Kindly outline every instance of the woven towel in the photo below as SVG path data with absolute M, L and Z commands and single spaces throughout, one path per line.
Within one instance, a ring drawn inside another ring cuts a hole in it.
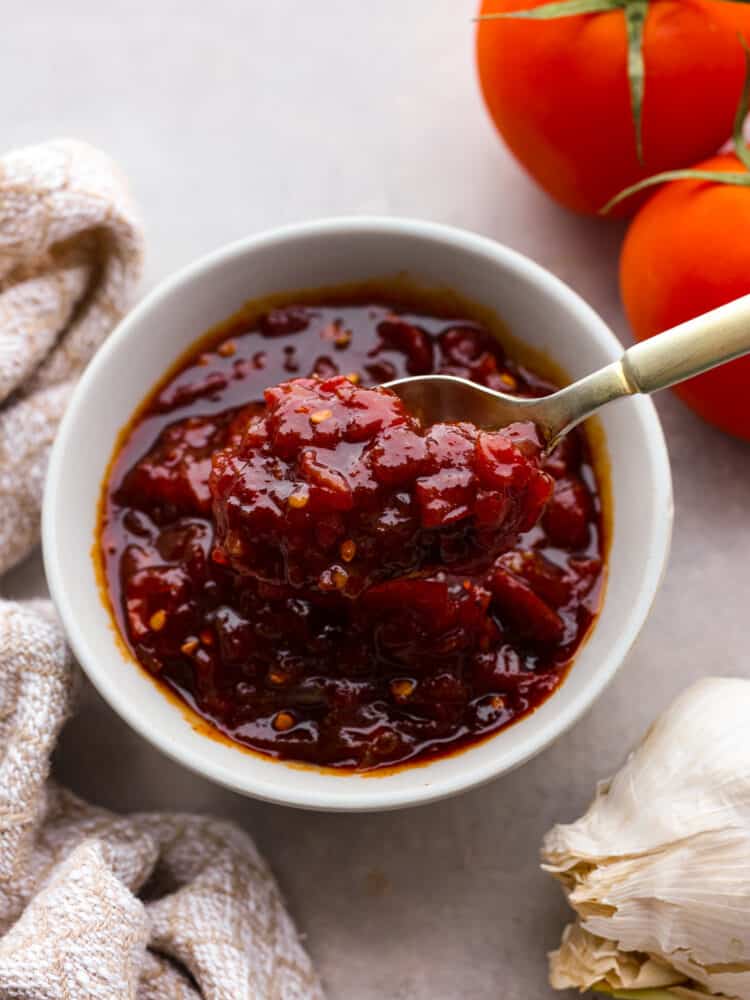
M 323 1000 L 320 986 L 281 899 L 276 883 L 249 838 L 233 825 L 203 816 L 140 813 L 125 818 L 85 803 L 49 779 L 49 755 L 70 708 L 74 668 L 60 628 L 43 602 L 32 607 L 0 600 L 0 997 L 30 1000 Z
M 76 379 L 102 341 L 125 312 L 142 268 L 143 236 L 122 177 L 107 156 L 83 143 L 62 140 L 15 151 L 0 159 L 0 574 L 24 556 L 38 542 L 41 495 L 48 456 L 57 425 Z
M 49 757 L 71 705 L 75 668 L 50 606 L 43 601 L 24 605 L 0 600 L 0 999 L 17 1000 L 322 1000 L 321 988 L 268 869 L 249 838 L 232 824 L 191 815 L 142 814 L 122 817 L 83 802 L 49 778 Z M 122 180 L 108 157 L 82 143 L 59 141 L 15 152 L 0 160 L 0 573 L 22 558 L 38 540 L 40 500 L 50 446 L 72 387 L 85 364 L 125 310 L 141 269 L 142 236 Z

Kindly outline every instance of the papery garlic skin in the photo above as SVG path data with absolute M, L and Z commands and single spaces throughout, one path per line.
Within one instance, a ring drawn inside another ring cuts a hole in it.
M 750 680 L 709 678 L 692 685 L 655 723 L 615 777 L 600 784 L 590 808 L 576 823 L 554 827 L 543 841 L 543 867 L 559 878 L 578 917 L 577 924 L 566 930 L 560 949 L 551 955 L 552 986 L 588 988 L 598 982 L 625 989 L 659 988 L 676 997 L 701 997 L 721 994 L 741 1000 L 750 1000 Z
M 683 982 L 684 977 L 669 966 L 647 956 L 622 952 L 613 941 L 596 937 L 576 923 L 568 925 L 564 931 L 560 949 L 550 954 L 550 983 L 555 989 L 586 988 L 602 983 L 612 988 L 645 989 L 671 986 Z

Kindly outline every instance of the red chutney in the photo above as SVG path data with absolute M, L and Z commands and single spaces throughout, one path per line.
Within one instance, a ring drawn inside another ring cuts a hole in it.
M 390 389 L 359 387 L 344 375 L 323 380 L 299 379 L 265 390 L 266 412 L 237 416 L 227 447 L 214 454 L 210 482 L 218 540 L 212 558 L 240 573 L 271 584 L 356 598 L 372 584 L 429 567 L 468 567 L 475 573 L 512 545 L 519 533 L 535 525 L 552 493 L 553 479 L 537 467 L 541 448 L 532 424 L 519 424 L 491 434 L 467 423 L 435 424 L 425 430 Z
M 533 427 L 521 424 L 490 434 L 463 423 L 420 428 L 392 394 L 361 389 L 408 374 L 443 372 L 528 395 L 542 395 L 553 387 L 509 358 L 487 329 L 472 320 L 433 315 L 396 303 L 349 302 L 272 309 L 255 321 L 237 321 L 182 364 L 142 406 L 113 462 L 103 496 L 101 551 L 109 597 L 121 632 L 139 663 L 227 736 L 273 757 L 362 770 L 434 758 L 494 732 L 536 707 L 559 686 L 599 607 L 604 567 L 600 500 L 584 434 L 574 431 L 541 465 Z

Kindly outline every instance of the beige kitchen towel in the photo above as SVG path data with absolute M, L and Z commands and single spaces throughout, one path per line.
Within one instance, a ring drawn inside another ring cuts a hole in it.
M 203 816 L 164 814 L 117 815 L 85 803 L 49 779 L 50 755 L 71 705 L 75 668 L 59 626 L 45 601 L 24 605 L 0 600 L 0 1000 L 321 1000 L 321 988 L 268 869 L 249 838 L 233 825 Z M 15 152 L 0 159 L 0 574 L 24 556 L 38 539 L 40 501 L 49 449 L 72 387 L 88 360 L 125 310 L 142 266 L 142 235 L 122 179 L 107 156 L 83 144 L 66 139 Z
M 142 231 L 122 176 L 107 155 L 79 141 L 59 140 L 10 152 L 0 159 L 0 574 L 19 560 L 38 542 L 41 496 L 50 447 L 72 387 L 90 357 L 125 312 L 141 272 L 143 252 Z
M 45 602 L 26 605 L 0 600 L 0 997 L 25 1000 L 323 1000 L 320 984 L 286 910 L 273 877 L 248 836 L 231 824 L 203 816 L 149 813 L 120 816 L 86 803 L 49 779 L 49 756 L 71 706 L 74 667 L 59 626 Z

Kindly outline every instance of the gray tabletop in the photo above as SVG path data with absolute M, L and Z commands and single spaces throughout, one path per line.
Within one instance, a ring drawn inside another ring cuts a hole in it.
M 146 221 L 149 253 L 144 290 L 189 261 L 224 242 L 279 223 L 341 213 L 407 214 L 461 225 L 498 239 L 530 255 L 577 289 L 627 341 L 629 337 L 617 297 L 617 257 L 621 225 L 572 217 L 536 191 L 497 141 L 480 102 L 473 66 L 473 3 L 468 0 L 316 0 L 154 0 L 123 4 L 93 0 L 26 0 L 6 19 L 0 37 L 0 90 L 4 95 L 3 146 L 10 147 L 65 134 L 88 139 L 112 153 L 130 177 Z M 522 769 L 478 791 L 439 804 L 389 814 L 350 816 L 314 814 L 257 803 L 220 790 L 170 762 L 127 729 L 89 688 L 58 749 L 56 773 L 79 793 L 114 809 L 172 808 L 219 813 L 242 824 L 268 854 L 333 999 L 550 1000 L 544 953 L 557 942 L 567 911 L 557 886 L 537 869 L 539 841 L 552 822 L 572 819 L 586 805 L 596 780 L 616 767 L 650 721 L 690 681 L 705 674 L 746 675 L 750 449 L 704 426 L 669 394 L 658 399 L 673 463 L 677 510 L 671 564 L 647 626 L 615 682 L 575 729 Z M 0 583 L 4 596 L 44 593 L 42 566 L 36 555 Z

